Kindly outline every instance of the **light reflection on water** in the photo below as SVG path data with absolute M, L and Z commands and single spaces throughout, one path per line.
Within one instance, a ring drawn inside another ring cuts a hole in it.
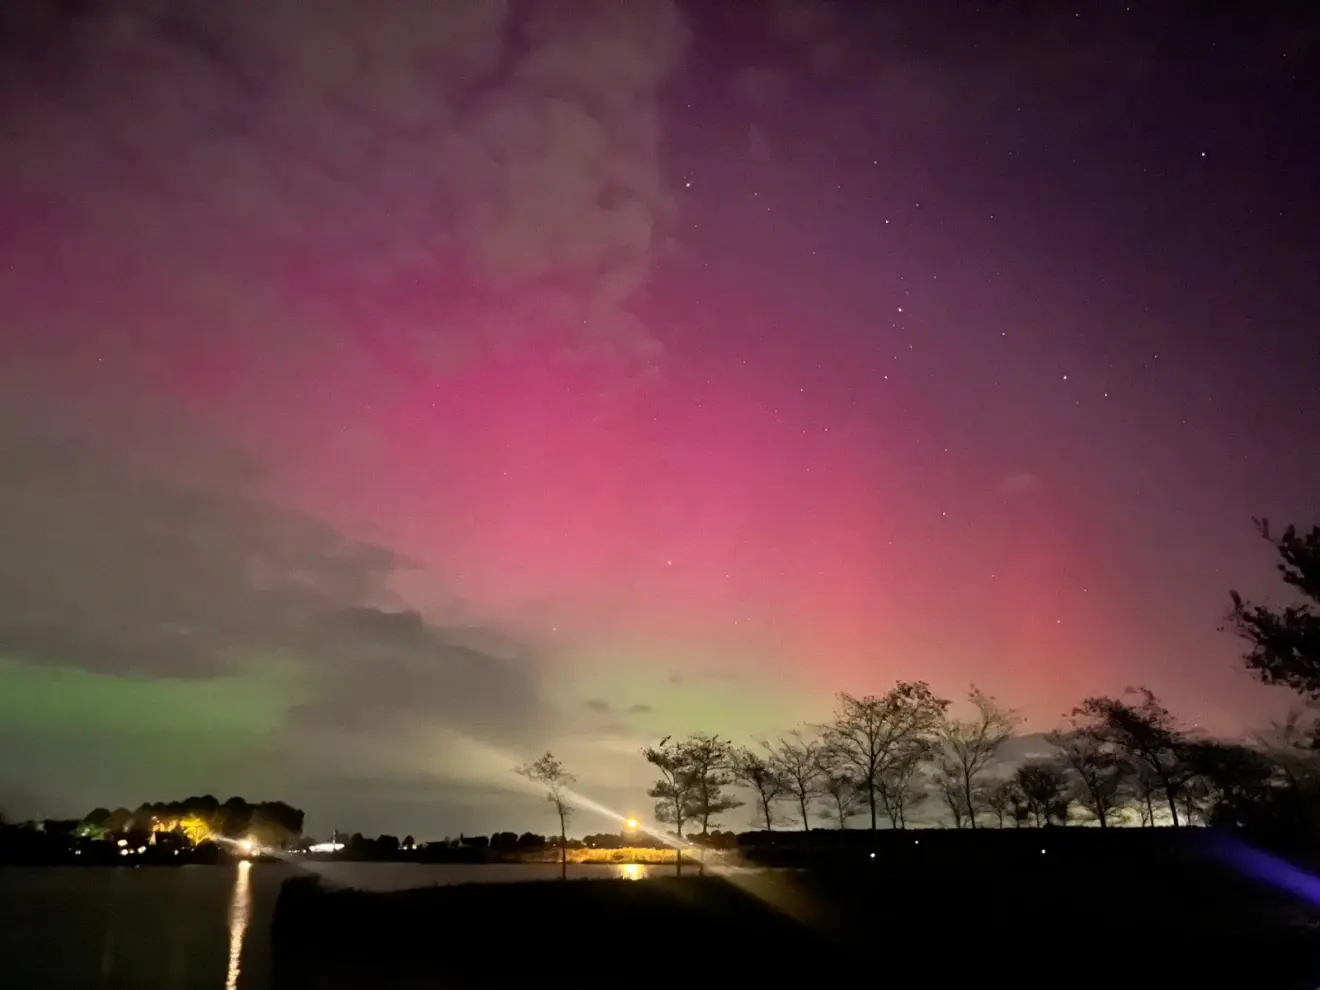
M 244 940 L 250 920 L 252 903 L 249 883 L 250 879 L 251 862 L 242 859 L 238 864 L 229 912 L 229 951 L 225 990 L 237 990 L 240 972 Z
M 262 990 L 270 985 L 270 926 L 282 882 L 300 872 L 284 864 L 254 862 L 172 868 L 2 868 L 0 877 L 0 990 L 108 990 L 119 987 L 147 990 Z M 559 863 L 492 865 L 327 862 L 309 861 L 303 866 L 322 876 L 327 885 L 373 891 L 403 890 L 453 884 L 560 880 Z M 629 880 L 674 876 L 674 864 L 568 864 L 568 880 L 610 879 Z M 738 870 L 719 867 L 718 874 L 737 882 Z M 5 911 L 11 904 L 22 905 L 22 910 Z M 685 864 L 683 876 L 697 874 Z

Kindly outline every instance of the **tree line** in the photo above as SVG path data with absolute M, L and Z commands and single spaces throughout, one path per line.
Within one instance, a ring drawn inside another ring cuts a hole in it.
M 1091 697 L 1075 708 L 1064 727 L 1043 736 L 1051 752 L 1008 768 L 999 757 L 1021 722 L 1016 714 L 974 687 L 969 694 L 969 716 L 960 717 L 923 682 L 900 682 L 884 694 L 859 697 L 840 693 L 833 720 L 746 748 L 707 732 L 661 742 L 642 751 L 660 775 L 647 794 L 656 800 L 655 817 L 680 837 L 709 834 L 725 814 L 748 803 L 732 789 L 741 786 L 762 829 L 794 825 L 806 830 L 826 823 L 844 829 L 859 815 L 868 828 L 904 828 L 930 809 L 955 828 L 1062 825 L 1081 820 L 1105 827 L 1134 818 L 1140 825 L 1237 823 L 1281 815 L 1320 780 L 1314 725 L 1295 717 L 1251 743 L 1202 738 L 1185 728 L 1151 691 L 1136 688 L 1119 697 Z
M 1081 818 L 1102 828 L 1134 819 L 1143 826 L 1199 824 L 1312 831 L 1320 822 L 1320 722 L 1313 714 L 1320 688 L 1320 526 L 1303 535 L 1291 527 L 1278 536 L 1261 520 L 1258 531 L 1275 548 L 1283 581 L 1301 600 L 1280 609 L 1254 603 L 1231 592 L 1230 628 L 1247 643 L 1244 666 L 1265 683 L 1286 686 L 1299 694 L 1308 706 L 1247 740 L 1211 739 L 1187 727 L 1147 688 L 1129 688 L 1116 697 L 1087 697 L 1068 714 L 1063 725 L 1043 737 L 1051 752 L 1008 769 L 1000 756 L 1023 722 L 1018 714 L 973 686 L 961 715 L 923 681 L 901 681 L 882 695 L 839 694 L 831 721 L 746 747 L 711 732 L 664 738 L 641 751 L 658 776 L 646 793 L 654 800 L 654 818 L 680 838 L 709 836 L 727 813 L 751 801 L 757 822 L 766 830 L 793 824 L 805 830 L 826 820 L 842 829 L 860 815 L 870 828 L 904 828 L 931 804 L 956 828 L 1063 825 Z M 547 789 L 564 833 L 573 778 L 551 753 L 522 772 Z
M 180 833 L 194 846 L 219 839 L 239 840 L 251 839 L 266 848 L 287 848 L 301 837 L 305 812 L 280 801 L 250 802 L 237 795 L 222 802 L 211 795 L 189 797 L 179 801 L 142 803 L 135 810 L 98 808 L 88 813 L 78 824 L 76 830 L 80 837 L 96 839 L 135 833 Z

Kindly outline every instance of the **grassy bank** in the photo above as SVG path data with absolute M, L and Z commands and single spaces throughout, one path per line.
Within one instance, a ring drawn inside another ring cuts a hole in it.
M 435 986 L 503 987 L 538 979 L 584 987 L 674 987 L 709 971 L 711 981 L 777 987 L 806 982 L 941 986 L 974 982 L 1108 987 L 1249 985 L 1264 988 L 1315 987 L 1320 980 L 1319 914 L 1310 906 L 1228 868 L 1193 836 L 1109 837 L 1093 829 L 1042 845 L 1042 834 L 893 838 L 876 854 L 819 857 L 811 871 L 753 876 L 478 885 L 378 894 L 323 890 L 310 880 L 291 881 L 282 893 L 274 928 L 276 990 L 323 990 Z
M 672 849 L 658 849 L 646 847 L 627 847 L 618 849 L 569 849 L 567 859 L 573 865 L 634 864 L 657 866 L 675 865 L 677 852 Z M 732 864 L 736 857 L 730 854 L 714 851 L 687 850 L 684 854 L 684 863 L 696 863 L 704 859 L 708 863 Z M 523 862 L 546 863 L 560 863 L 559 850 L 549 850 L 542 853 L 524 854 L 518 859 Z

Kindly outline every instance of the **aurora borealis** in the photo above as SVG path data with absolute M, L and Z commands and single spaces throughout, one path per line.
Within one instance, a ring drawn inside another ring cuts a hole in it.
M 1230 733 L 1259 722 L 1281 699 L 1249 682 L 1221 625 L 1231 587 L 1270 601 L 1280 594 L 1252 516 L 1313 524 L 1320 506 L 1316 152 L 1304 109 L 1317 72 L 1315 13 L 1224 13 L 1191 3 L 967 4 L 551 2 L 354 3 L 21 0 L 0 11 L 0 738 L 0 811 L 52 815 L 205 791 L 287 800 L 308 810 L 310 827 L 443 835 L 534 825 L 543 811 L 507 779 L 513 764 L 552 748 L 602 802 L 635 812 L 649 778 L 637 749 L 662 734 L 708 728 L 748 741 L 826 715 L 834 691 L 877 692 L 906 677 L 959 697 L 973 681 L 1047 729 L 1082 696 L 1147 684 L 1190 722 Z

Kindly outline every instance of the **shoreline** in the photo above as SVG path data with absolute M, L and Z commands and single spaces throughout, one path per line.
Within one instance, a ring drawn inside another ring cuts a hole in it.
M 289 853 L 236 856 L 222 852 L 218 855 L 195 855 L 152 857 L 148 856 L 128 861 L 115 855 L 93 856 L 66 856 L 56 859 L 0 861 L 0 867 L 36 869 L 95 868 L 172 868 L 201 865 L 232 865 L 239 862 L 295 865 L 302 863 L 379 864 L 429 866 L 529 866 L 560 867 L 560 857 L 535 854 L 521 855 L 499 854 L 443 856 L 401 853 L 388 856 L 347 856 L 340 853 L 321 853 L 309 854 Z M 586 855 L 569 855 L 566 866 L 636 866 L 652 868 L 676 868 L 677 858 L 673 850 L 598 850 Z M 708 852 L 705 858 L 685 852 L 682 862 L 684 872 L 703 867 L 756 867 L 735 854 Z
M 1012 973 L 1026 963 L 1072 986 L 1211 985 L 1229 969 L 1253 973 L 1258 986 L 1315 986 L 1320 972 L 1315 937 L 1320 908 L 1244 875 L 1222 861 L 1200 837 L 1178 836 L 1178 841 L 1133 843 L 1091 834 L 1070 849 L 1059 846 L 1042 855 L 1039 835 L 1030 842 L 968 842 L 957 855 L 928 854 L 924 844 L 891 848 L 876 860 L 847 856 L 805 871 L 766 870 L 738 877 L 661 875 L 643 882 L 613 881 L 474 883 L 384 892 L 334 889 L 314 877 L 293 877 L 282 884 L 271 929 L 276 990 L 409 987 L 426 985 L 505 986 L 545 977 L 545 953 L 481 953 L 496 933 L 534 933 L 538 944 L 571 960 L 582 946 L 608 947 L 618 964 L 573 969 L 574 984 L 583 987 L 672 987 L 689 950 L 718 951 L 738 967 L 740 982 L 778 987 L 795 960 L 825 960 L 843 983 L 880 965 L 901 967 L 910 975 L 927 966 L 931 985 L 952 985 Z M 1104 959 L 1092 958 L 1086 946 L 1103 947 Z M 1141 949 L 1156 938 L 1159 951 Z

